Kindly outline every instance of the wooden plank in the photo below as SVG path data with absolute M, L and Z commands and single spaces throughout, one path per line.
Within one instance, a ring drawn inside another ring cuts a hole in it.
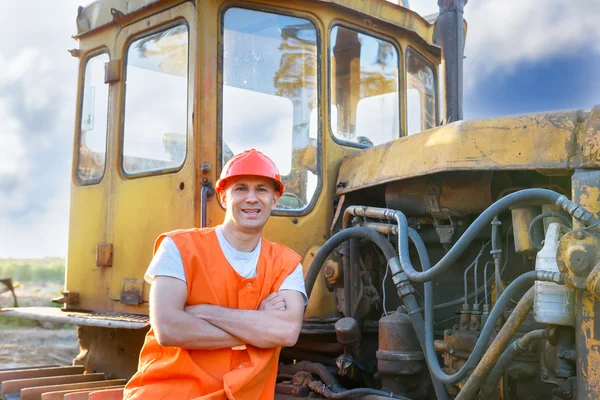
M 92 373 L 94 374 L 76 375 L 70 375 L 50 377 L 34 378 L 13 380 L 2 382 L 2 393 L 5 394 L 19 393 L 22 389 L 43 386 L 56 385 L 94 381 L 103 380 L 105 379 L 104 373 Z
M 10 368 L 6 368 L 0 369 L 0 372 L 13 371 L 22 370 L 26 370 L 42 368 L 58 367 L 61 365 L 44 365 L 42 366 L 30 366 L 26 367 Z
M 86 383 L 85 388 L 81 388 L 62 390 L 58 391 L 44 392 L 41 396 L 41 400 L 63 400 L 65 395 L 73 393 L 85 393 L 89 394 L 90 392 L 102 389 L 117 388 L 124 387 L 127 381 L 124 379 L 117 379 L 111 380 Z M 87 396 L 86 394 L 85 400 L 87 400 Z
M 88 400 L 90 393 L 94 392 L 98 392 L 100 390 L 108 390 L 115 389 L 120 390 L 124 389 L 125 385 L 124 384 L 118 386 L 104 387 L 93 389 L 88 390 L 81 392 L 76 392 L 70 393 L 64 396 L 64 398 L 56 399 L 51 399 L 54 400 Z M 42 400 L 46 400 L 43 397 Z
M 24 370 L 14 370 L 0 371 L 0 383 L 5 381 L 23 379 L 58 376 L 73 375 L 78 374 L 82 374 L 86 371 L 83 366 L 69 366 L 67 367 L 39 368 L 28 369 Z
M 108 389 L 110 390 L 105 390 L 93 392 L 90 393 L 88 399 L 91 400 L 123 400 L 124 393 L 124 389 Z

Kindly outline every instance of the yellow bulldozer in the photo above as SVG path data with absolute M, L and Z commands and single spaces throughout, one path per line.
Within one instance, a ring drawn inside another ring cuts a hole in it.
M 218 225 L 225 213 L 212 188 L 225 162 L 251 146 L 273 158 L 287 188 L 265 229 L 265 238 L 287 245 L 301 255 L 309 300 L 298 344 L 282 350 L 275 399 L 407 398 L 412 399 L 599 399 L 600 393 L 600 296 L 600 108 L 467 121 L 462 120 L 463 50 L 467 27 L 462 15 L 467 0 L 439 0 L 439 15 L 423 17 L 400 4 L 379 0 L 99 0 L 78 9 L 76 38 L 80 47 L 69 52 L 79 60 L 78 91 L 74 137 L 66 284 L 59 308 L 5 308 L 0 315 L 76 324 L 80 351 L 72 366 L 0 371 L 3 398 L 67 398 L 68 394 L 122 385 L 136 371 L 139 352 L 148 328 L 148 284 L 143 279 L 157 235 L 175 229 Z

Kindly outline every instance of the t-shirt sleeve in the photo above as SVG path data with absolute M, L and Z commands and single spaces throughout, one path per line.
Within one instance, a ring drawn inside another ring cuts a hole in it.
M 168 237 L 165 237 L 159 246 L 143 278 L 149 283 L 152 284 L 154 280 L 155 276 L 169 276 L 186 282 L 185 272 L 181 255 L 176 245 L 172 239 Z
M 295 270 L 286 277 L 280 286 L 279 290 L 294 290 L 299 292 L 303 294 L 305 306 L 308 304 L 308 299 L 305 288 L 305 284 L 303 274 L 303 269 L 301 263 L 299 263 Z

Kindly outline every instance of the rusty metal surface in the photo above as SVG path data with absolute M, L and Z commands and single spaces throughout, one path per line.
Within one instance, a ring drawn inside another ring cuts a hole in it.
M 370 2 L 366 2 L 359 0 L 317 0 L 317 2 L 343 10 L 358 13 L 371 19 L 370 24 L 384 23 L 408 31 L 414 32 L 421 41 L 433 47 L 434 43 L 433 36 L 433 24 L 431 24 L 417 13 L 389 2 L 381 0 L 374 0 Z M 123 23 L 133 14 L 145 8 L 161 3 L 175 4 L 177 1 L 153 0 L 130 0 L 126 3 L 122 0 L 106 0 L 94 2 L 87 6 L 80 8 L 76 19 L 78 37 L 103 26 L 118 22 Z M 253 1 L 245 1 L 249 4 L 258 3 Z
M 76 325 L 93 326 L 107 328 L 141 329 L 149 327 L 149 318 L 146 316 L 141 316 L 119 313 L 97 313 L 75 312 L 72 311 L 64 312 L 57 308 L 53 307 L 22 307 L 18 308 L 4 308 L 0 309 L 0 315 L 43 321 L 61 323 L 67 323 Z
M 598 262 L 598 252 L 600 249 L 600 238 L 583 229 L 576 229 L 565 234 L 558 243 L 557 254 L 557 263 L 560 271 L 564 278 L 567 285 L 580 289 L 585 289 L 587 284 L 588 277 L 592 269 Z
M 600 302 L 594 294 L 582 289 L 576 291 L 576 324 L 575 328 L 577 361 L 576 366 L 576 391 L 578 400 L 596 398 L 600 390 Z M 600 215 L 600 171 L 592 171 L 578 170 L 572 177 L 572 198 L 574 202 L 581 205 L 596 216 Z M 594 131 L 598 126 L 598 108 L 595 108 L 592 113 L 593 121 L 586 126 Z M 593 247 L 592 255 L 597 258 L 599 247 L 597 243 Z M 579 222 L 574 221 L 574 228 L 583 228 Z M 589 149 L 587 155 L 597 154 L 596 150 Z M 586 137 L 591 138 L 590 132 L 586 131 Z
M 96 266 L 101 267 L 112 267 L 113 251 L 113 245 L 109 243 L 110 244 L 98 244 L 96 248 Z
M 403 212 L 408 215 L 415 216 L 433 215 L 442 217 L 481 212 L 496 200 L 500 192 L 510 186 L 510 180 L 507 174 L 500 172 L 456 172 L 442 177 L 438 176 L 425 179 L 411 179 L 392 183 L 386 186 L 385 193 L 386 206 Z
M 582 151 L 578 141 L 578 127 L 586 120 L 588 113 L 581 111 L 565 111 L 544 113 L 520 116 L 456 122 L 364 150 L 346 157 L 340 167 L 337 185 L 337 195 L 381 184 L 440 172 L 486 170 L 571 170 L 582 164 Z
M 511 216 L 513 227 L 515 252 L 522 254 L 529 254 L 529 255 L 537 253 L 538 249 L 533 244 L 529 235 L 529 226 L 534 218 L 541 213 L 541 207 L 523 207 L 511 209 Z M 540 229 L 540 224 L 536 226 Z
M 600 105 L 596 105 L 592 109 L 588 118 L 587 119 L 583 136 L 582 142 L 584 146 L 583 153 L 583 162 L 582 167 L 592 167 L 597 166 L 600 161 L 600 135 L 597 133 L 600 132 Z

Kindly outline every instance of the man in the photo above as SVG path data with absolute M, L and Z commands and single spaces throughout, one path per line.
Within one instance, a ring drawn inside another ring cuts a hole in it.
M 155 254 L 145 277 L 151 282 L 150 303 L 151 326 L 141 352 L 138 370 L 125 389 L 125 399 L 273 399 L 280 347 L 295 345 L 300 331 L 306 298 L 300 256 L 284 246 L 271 243 L 261 237 L 262 230 L 284 189 L 279 173 L 274 163 L 262 153 L 252 149 L 235 156 L 225 165 L 215 190 L 227 212 L 223 224 L 215 228 L 180 230 L 161 235 L 155 245 Z

